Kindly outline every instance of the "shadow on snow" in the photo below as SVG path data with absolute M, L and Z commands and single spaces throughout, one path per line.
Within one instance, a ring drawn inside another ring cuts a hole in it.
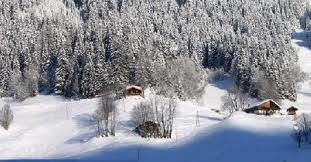
M 195 138 L 178 147 L 171 147 L 155 148 L 137 145 L 132 145 L 109 150 L 105 149 L 100 149 L 94 152 L 90 152 L 77 158 L 85 159 L 109 161 L 126 161 L 157 162 L 161 161 L 178 162 L 189 162 L 193 161 L 198 162 L 214 161 L 221 162 L 269 162 L 309 162 L 309 160 L 304 157 L 305 151 L 311 151 L 308 149 L 298 149 L 294 141 L 288 132 L 280 132 L 272 134 L 257 133 L 233 127 L 226 127 L 228 128 L 212 130 L 211 132 L 199 135 Z
M 293 39 L 295 39 L 299 41 L 295 43 L 297 44 L 297 45 L 301 47 L 305 47 L 306 48 L 311 49 L 311 46 L 308 44 L 306 36 L 307 32 L 303 31 L 299 31 L 301 32 L 296 32 L 292 34 Z

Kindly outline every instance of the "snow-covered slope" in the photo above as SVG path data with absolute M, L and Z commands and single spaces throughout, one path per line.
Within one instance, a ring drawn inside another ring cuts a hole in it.
M 281 118 L 273 118 L 246 114 L 244 113 L 237 113 L 227 120 L 209 127 L 203 130 L 197 131 L 195 136 L 189 141 L 181 145 L 170 145 L 165 147 L 157 148 L 139 144 L 132 145 L 110 149 L 104 148 L 92 153 L 82 156 L 82 159 L 103 160 L 112 161 L 137 161 L 156 162 L 160 161 L 181 162 L 204 162 L 209 161 L 214 162 L 277 162 L 281 162 L 285 161 L 290 162 L 307 162 L 310 160 L 301 155 L 310 152 L 307 150 L 299 151 L 289 135 L 292 123 L 289 117 Z
M 309 149 L 298 149 L 291 136 L 291 132 L 293 128 L 292 117 L 284 116 L 264 117 L 239 112 L 224 120 L 225 115 L 214 112 L 210 109 L 219 109 L 221 105 L 221 98 L 230 86 L 230 81 L 220 81 L 213 84 L 209 84 L 199 104 L 179 101 L 172 139 L 143 139 L 132 132 L 134 128 L 130 120 L 130 112 L 133 106 L 144 99 L 137 97 L 132 97 L 118 101 L 118 122 L 116 137 L 96 138 L 94 123 L 92 116 L 97 104 L 97 99 L 91 99 L 76 101 L 71 101 L 55 96 L 39 96 L 28 99 L 21 103 L 13 102 L 6 98 L 0 99 L 0 106 L 10 101 L 15 115 L 15 119 L 9 131 L 5 131 L 0 127 L 0 159 L 57 159 L 61 158 L 72 159 L 119 161 L 137 161 L 156 162 L 160 161 L 179 162 L 204 162 L 208 161 L 229 162 L 311 162 Z M 311 52 L 304 44 L 304 32 L 298 32 L 293 44 L 299 52 L 300 64 L 305 72 L 311 74 Z M 284 107 L 294 104 L 300 107 L 301 112 L 310 111 L 311 101 L 311 90 L 310 81 L 306 81 L 301 86 L 297 103 L 286 101 L 282 102 Z M 198 110 L 200 118 L 200 126 L 196 126 L 196 116 Z
M 170 144 L 165 147 L 157 148 L 144 145 L 138 143 L 112 149 L 108 148 L 103 148 L 96 151 L 84 154 L 78 157 L 84 159 L 94 159 L 124 161 L 163 161 L 189 162 L 193 161 L 197 162 L 201 161 L 234 162 L 297 162 L 310 162 L 311 158 L 307 155 L 311 152 L 307 149 L 298 149 L 291 135 L 293 128 L 293 124 L 292 117 L 286 116 L 281 116 L 269 117 L 247 114 L 240 112 L 223 121 L 217 122 L 197 130 L 193 130 L 194 135 L 191 139 L 181 142 L 176 139 L 177 144 Z M 293 41 L 293 46 L 297 49 L 299 56 L 299 62 L 302 70 L 311 75 L 311 51 L 306 45 L 305 33 L 300 31 L 295 34 L 296 38 Z M 217 108 L 221 105 L 220 96 L 223 95 L 230 84 L 223 84 L 227 82 L 220 82 L 213 85 L 209 85 L 202 101 L 203 105 L 212 108 Z M 298 95 L 298 101 L 294 103 L 287 101 L 282 102 L 284 109 L 293 104 L 299 106 L 301 112 L 310 112 L 311 100 L 311 90 L 310 79 L 301 84 L 301 88 Z M 182 131 L 189 131 L 186 127 Z
M 310 76 L 311 76 L 311 50 L 309 46 L 308 48 L 308 43 L 306 40 L 306 34 L 304 31 L 298 30 L 294 35 L 295 39 L 293 41 L 293 45 L 298 52 L 299 59 L 299 63 L 302 70 Z M 304 112 L 311 112 L 311 80 L 307 79 L 305 82 L 301 83 L 300 88 L 298 91 L 298 97 L 297 102 L 293 103 L 288 101 L 284 101 L 283 103 L 284 107 L 288 107 L 292 105 L 296 105 L 298 108 Z
M 153 147 L 166 147 L 177 143 L 182 143 L 193 138 L 197 131 L 203 130 L 213 124 L 218 123 L 223 119 L 223 115 L 215 113 L 207 107 L 194 105 L 190 102 L 179 102 L 175 127 L 174 138 L 170 140 L 146 140 L 139 137 L 131 131 L 135 129 L 130 120 L 130 112 L 134 105 L 144 99 L 137 97 L 133 97 L 121 100 L 117 102 L 118 112 L 118 124 L 116 137 L 100 138 L 95 138 L 95 127 L 92 115 L 97 105 L 97 99 L 93 99 L 76 101 L 72 101 L 66 100 L 60 97 L 52 96 L 36 96 L 38 97 L 28 99 L 21 103 L 12 102 L 11 105 L 15 115 L 14 122 L 8 131 L 0 130 L 0 159 L 25 158 L 61 158 L 75 156 L 82 153 L 105 148 L 110 149 L 115 147 L 119 147 L 138 144 Z M 196 120 L 197 110 L 200 114 L 200 127 L 196 127 Z M 1 99 L 0 104 L 2 105 L 8 101 L 8 99 Z M 212 100 L 209 102 L 219 102 L 219 100 Z

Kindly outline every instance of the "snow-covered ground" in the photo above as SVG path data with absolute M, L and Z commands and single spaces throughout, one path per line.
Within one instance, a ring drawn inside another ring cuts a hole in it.
M 65 100 L 61 97 L 40 95 L 34 98 L 30 98 L 21 103 L 13 102 L 9 99 L 5 98 L 0 100 L 0 106 L 11 101 L 11 107 L 14 112 L 15 118 L 8 132 L 0 128 L 0 159 L 12 159 L 18 158 L 22 159 L 43 158 L 66 158 L 75 157 L 82 153 L 105 148 L 110 149 L 130 145 L 143 145 L 153 147 L 163 148 L 173 145 L 180 144 L 192 139 L 196 132 L 201 131 L 213 124 L 218 123 L 222 120 L 224 116 L 215 112 L 211 111 L 209 107 L 197 106 L 190 102 L 179 102 L 178 107 L 177 116 L 174 128 L 174 138 L 169 140 L 150 140 L 142 139 L 132 132 L 134 128 L 130 120 L 130 112 L 134 105 L 143 100 L 141 97 L 132 97 L 118 101 L 117 105 L 118 109 L 118 124 L 116 137 L 100 138 L 95 138 L 95 127 L 92 115 L 97 105 L 97 99 L 92 99 L 76 101 Z M 220 98 L 226 91 L 214 87 L 214 95 L 218 94 L 219 98 L 212 97 L 207 101 L 216 105 L 220 105 Z M 197 111 L 199 111 L 200 119 L 200 127 L 196 127 L 196 121 Z
M 295 39 L 293 41 L 293 45 L 298 52 L 299 59 L 299 63 L 302 70 L 310 76 L 311 76 L 311 50 L 309 46 L 308 48 L 308 43 L 304 40 L 306 40 L 306 33 L 303 31 L 299 30 L 294 35 Z M 298 95 L 297 102 L 293 103 L 288 101 L 284 101 L 283 104 L 286 108 L 292 105 L 296 105 L 298 108 L 304 112 L 310 112 L 311 114 L 311 80 L 309 79 L 300 84 L 300 90 L 298 91 Z
M 172 139 L 142 139 L 131 131 L 135 128 L 130 120 L 130 112 L 134 105 L 144 99 L 133 97 L 118 101 L 118 123 L 116 137 L 96 138 L 94 123 L 91 116 L 97 105 L 97 99 L 91 99 L 72 101 L 56 96 L 45 96 L 41 95 L 27 100 L 21 103 L 13 102 L 6 98 L 0 99 L 0 106 L 9 101 L 16 117 L 8 132 L 0 128 L 0 159 L 73 159 L 111 161 L 154 162 L 164 161 L 175 162 L 209 162 L 311 162 L 310 148 L 298 149 L 290 134 L 293 128 L 292 117 L 284 116 L 265 117 L 239 112 L 224 120 L 225 115 L 214 112 L 212 109 L 219 109 L 221 105 L 221 97 L 231 85 L 230 81 L 224 80 L 207 86 L 205 94 L 197 105 L 192 102 L 178 102 L 177 112 Z M 305 72 L 311 74 L 311 51 L 304 45 L 304 32 L 298 32 L 293 44 L 299 53 L 299 63 Z M 311 85 L 309 80 L 301 84 L 296 104 L 285 100 L 283 104 L 284 108 L 293 104 L 298 106 L 301 112 L 311 111 Z M 200 125 L 196 127 L 196 117 L 198 111 L 200 118 Z

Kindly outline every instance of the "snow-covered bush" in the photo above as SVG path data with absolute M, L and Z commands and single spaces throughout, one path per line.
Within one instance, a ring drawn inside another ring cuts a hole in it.
M 14 117 L 13 112 L 10 108 L 10 105 L 9 104 L 5 104 L 0 111 L 0 123 L 2 127 L 6 130 L 8 130 L 10 126 L 10 125 L 12 122 Z

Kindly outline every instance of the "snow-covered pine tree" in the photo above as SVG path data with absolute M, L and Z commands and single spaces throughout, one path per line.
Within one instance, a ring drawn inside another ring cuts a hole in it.
M 64 95 L 65 93 L 65 89 L 66 83 L 69 78 L 70 73 L 72 72 L 71 69 L 71 65 L 68 59 L 68 55 L 65 50 L 64 47 L 61 47 L 59 52 L 56 71 L 56 77 L 55 90 L 54 90 L 56 94 L 60 95 Z
M 235 78 L 238 85 L 242 85 L 245 91 L 253 90 L 251 80 L 248 75 L 258 69 L 263 72 L 266 79 L 275 81 L 277 94 L 281 97 L 295 100 L 295 91 L 298 80 L 293 77 L 287 77 L 285 71 L 293 71 L 290 65 L 297 66 L 297 53 L 291 48 L 290 33 L 299 26 L 301 21 L 302 27 L 308 28 L 310 17 L 309 0 L 284 0 L 280 1 L 272 0 L 259 1 L 255 0 L 216 0 L 195 1 L 175 0 L 160 1 L 146 0 L 127 1 L 113 0 L 81 0 L 77 1 L 61 0 L 55 0 L 50 8 L 44 7 L 44 1 L 31 0 L 27 1 L 11 0 L 13 1 L 1 1 L 0 10 L 0 52 L 3 60 L 7 61 L 7 65 L 1 65 L 10 76 L 13 71 L 19 71 L 23 76 L 33 65 L 39 72 L 39 91 L 46 91 L 53 94 L 56 89 L 62 89 L 64 95 L 69 96 L 76 95 L 84 97 L 86 85 L 81 84 L 89 82 L 85 80 L 84 76 L 94 69 L 95 76 L 94 83 L 95 94 L 102 93 L 100 89 L 122 88 L 129 83 L 130 77 L 129 69 L 131 56 L 135 54 L 137 68 L 136 77 L 137 83 L 146 86 L 157 87 L 158 81 L 157 66 L 163 67 L 168 62 L 183 57 L 189 57 L 197 68 L 202 70 L 200 66 L 211 69 L 223 69 Z M 65 75 L 59 66 L 64 58 L 68 59 L 68 68 L 69 73 L 65 82 L 61 79 Z M 64 56 L 58 55 L 60 48 L 64 48 Z M 249 57 L 241 59 L 244 55 Z M 284 83 L 284 79 L 290 81 Z M 298 75 L 299 71 L 294 71 Z
M 93 61 L 91 57 L 90 53 L 87 53 L 86 57 L 85 55 L 86 62 L 85 66 L 83 68 L 82 72 L 81 89 L 82 96 L 87 98 L 94 97 L 96 93 L 95 84 L 95 77 L 96 79 L 95 73 L 95 69 Z

